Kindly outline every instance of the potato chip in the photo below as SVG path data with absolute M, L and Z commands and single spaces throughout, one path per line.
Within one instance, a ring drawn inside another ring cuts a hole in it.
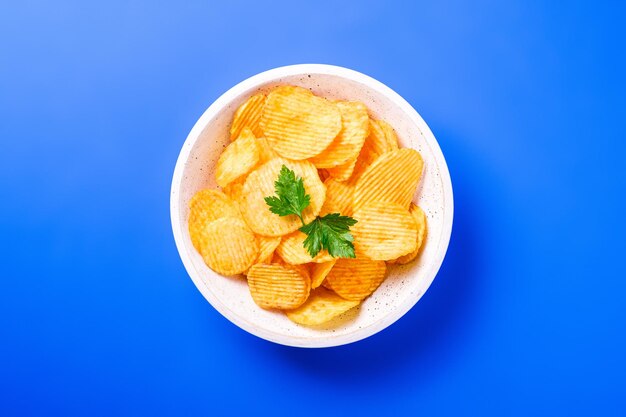
M 256 139 L 251 130 L 246 127 L 237 140 L 228 145 L 218 159 L 216 170 L 216 181 L 221 187 L 225 187 L 230 183 L 240 178 L 245 175 L 256 166 L 259 161 L 259 150 Z
M 380 202 L 370 203 L 355 211 L 353 215 L 357 222 L 351 229 L 354 240 L 355 251 L 358 259 L 361 254 L 372 260 L 387 260 L 394 259 L 412 252 L 416 249 L 417 235 L 417 225 L 413 217 L 405 207 L 395 203 L 382 201 Z
M 259 253 L 256 260 L 255 260 L 254 264 L 269 264 L 273 263 L 274 252 L 276 248 L 280 243 L 281 239 L 280 237 L 269 237 L 258 235 L 256 237 L 259 244 Z M 249 270 L 244 272 L 244 276 L 248 274 Z
M 322 169 L 318 169 L 318 174 L 321 180 L 324 181 L 330 177 L 330 176 L 327 171 L 328 170 Z
M 223 188 L 223 193 L 229 197 L 235 203 L 241 200 L 242 193 L 243 189 L 243 181 L 240 180 L 229 183 L 226 187 Z
M 337 106 L 324 98 L 315 96 L 310 91 L 300 87 L 288 86 L 280 86 L 270 92 L 265 103 L 260 123 L 265 136 L 274 150 L 281 156 L 294 160 L 302 160 L 318 155 L 327 148 L 339 133 L 342 127 L 341 113 Z
M 269 143 L 265 137 L 257 137 L 257 143 L 259 150 L 259 163 L 264 163 L 274 158 L 279 156 L 271 147 Z
M 393 150 L 388 141 L 384 131 L 379 122 L 373 119 L 370 119 L 370 132 L 369 139 L 372 149 L 375 154 L 380 155 L 389 152 Z
M 284 263 L 287 265 L 291 268 L 296 270 L 301 274 L 308 277 L 309 279 L 311 278 L 311 274 L 310 265 L 315 265 L 313 264 L 304 264 L 292 265 Z
M 241 217 L 237 207 L 232 200 L 219 190 L 213 190 L 205 189 L 197 192 L 192 198 L 189 203 L 190 208 L 188 222 L 188 229 L 193 246 L 199 251 L 200 249 L 200 241 L 205 226 L 209 223 L 223 217 Z
M 327 169 L 329 175 L 339 181 L 348 181 L 355 184 L 359 177 L 374 160 L 378 158 L 381 154 L 379 150 L 376 150 L 373 144 L 372 134 L 371 131 L 369 135 L 366 139 L 360 151 L 357 159 L 350 160 L 344 164 L 336 167 Z
M 359 305 L 360 301 L 347 300 L 324 288 L 320 287 L 313 291 L 306 302 L 296 309 L 285 311 L 285 313 L 290 320 L 301 325 L 312 326 L 323 324 Z
M 412 203 L 409 210 L 415 221 L 417 225 L 417 240 L 416 247 L 414 251 L 406 255 L 400 257 L 394 260 L 390 261 L 390 263 L 404 264 L 408 263 L 412 261 L 416 258 L 420 251 L 426 235 L 427 231 L 427 223 L 425 214 L 421 208 Z
M 296 215 L 285 216 L 281 217 L 271 212 L 264 198 L 275 195 L 275 182 L 279 175 L 280 170 L 283 164 L 295 172 L 295 176 L 303 178 L 306 193 L 310 195 L 310 204 L 303 212 L 303 219 L 307 223 L 313 220 L 319 213 L 325 198 L 325 186 L 320 180 L 315 166 L 307 161 L 291 161 L 281 158 L 274 158 L 251 172 L 246 179 L 243 188 L 241 209 L 244 219 L 255 233 L 267 236 L 283 236 L 296 230 L 303 225 Z
M 297 270 L 286 265 L 274 264 L 255 264 L 250 269 L 248 273 L 248 282 L 251 295 L 256 304 L 265 309 L 292 309 L 301 305 L 307 300 L 310 290 L 310 281 L 309 277 L 302 274 Z
M 294 265 L 303 264 L 311 262 L 325 262 L 333 259 L 326 250 L 320 251 L 313 259 L 304 246 L 303 243 L 308 236 L 299 230 L 282 238 L 280 245 L 276 249 L 276 251 L 285 262 Z
M 385 140 L 387 144 L 387 148 L 391 151 L 399 149 L 398 138 L 393 127 L 383 120 L 377 120 L 378 124 L 384 134 Z
M 323 183 L 326 187 L 326 198 L 319 215 L 323 216 L 329 213 L 339 213 L 346 216 L 350 216 L 352 212 L 352 204 L 354 189 L 354 187 L 346 182 L 341 182 L 333 178 L 330 178 Z
M 357 163 L 357 159 L 353 159 L 339 166 L 333 168 L 329 168 L 326 170 L 329 176 L 336 179 L 338 181 L 347 181 L 352 175 L 354 170 Z
M 390 202 L 399 204 L 407 210 L 415 192 L 423 170 L 423 161 L 418 151 L 406 148 L 385 153 L 376 159 L 365 171 L 360 177 L 355 186 L 353 205 L 353 210 L 357 210 L 365 204 L 372 202 Z
M 233 217 L 223 217 L 207 224 L 201 232 L 202 236 L 200 240 L 200 252 L 206 264 L 214 271 L 223 275 L 234 275 L 242 273 L 248 269 L 254 262 L 258 256 L 259 246 L 255 236 L 249 229 L 243 220 Z
M 309 160 L 319 168 L 330 168 L 339 166 L 355 159 L 358 155 L 369 132 L 370 127 L 369 118 L 366 106 L 362 103 L 357 101 L 335 102 L 341 113 L 342 121 L 342 128 L 340 132 L 328 147 L 318 155 Z
M 272 257 L 271 263 L 276 264 L 285 265 L 291 268 L 296 270 L 302 274 L 307 276 L 311 279 L 311 269 L 312 265 L 316 265 L 316 263 L 296 264 L 290 264 L 285 261 L 276 250 Z
M 253 132 L 255 136 L 259 137 L 263 134 L 259 124 L 266 97 L 263 93 L 259 93 L 252 96 L 237 109 L 234 115 L 230 130 L 231 141 L 237 139 L 244 128 L 249 128 Z
M 259 254 L 257 258 L 256 263 L 271 263 L 273 255 L 275 250 L 281 242 L 281 238 L 277 237 L 257 236 L 259 244 Z
M 330 271 L 333 267 L 337 259 L 333 259 L 333 260 L 325 262 L 312 264 L 311 275 L 311 288 L 314 289 L 320 286 L 324 281 L 326 277 Z
M 385 278 L 386 270 L 386 265 L 384 261 L 380 261 L 356 258 L 358 259 L 338 259 L 334 266 L 330 271 L 326 278 L 326 282 L 330 288 L 343 298 L 350 300 L 361 300 L 365 298 L 378 288 Z

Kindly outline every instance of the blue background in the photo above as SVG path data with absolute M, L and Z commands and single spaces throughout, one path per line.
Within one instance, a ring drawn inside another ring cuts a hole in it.
M 344 2 L 334 0 L 313 5 L 290 2 L 70 2 L 4 1 L 0 7 L 0 272 L 0 415 L 349 415 L 626 415 L 626 275 L 624 270 L 625 200 L 625 9 L 616 2 L 549 2 L 520 1 L 422 2 Z M 415 106 L 436 134 L 449 164 L 455 193 L 455 224 L 448 255 L 432 287 L 416 307 L 392 327 L 362 342 L 334 349 L 303 350 L 275 345 L 245 333 L 220 316 L 204 299 L 187 276 L 176 250 L 169 223 L 169 186 L 177 155 L 190 128 L 212 101 L 237 82 L 271 67 L 308 62 L 342 65 L 369 74 L 396 90 Z

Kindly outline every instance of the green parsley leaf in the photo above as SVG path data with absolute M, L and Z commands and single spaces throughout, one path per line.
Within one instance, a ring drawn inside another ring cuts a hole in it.
M 353 243 L 354 238 L 349 231 L 349 227 L 357 223 L 358 221 L 348 216 L 343 216 L 338 213 L 332 213 L 322 217 L 318 217 L 312 222 L 300 228 L 300 231 L 308 235 L 304 242 L 304 246 L 312 257 L 315 257 L 322 249 L 326 249 L 331 256 L 345 258 L 356 258 Z
M 305 224 L 301 213 L 310 203 L 310 195 L 306 194 L 302 178 L 297 177 L 293 171 L 283 164 L 280 171 L 278 179 L 275 183 L 276 196 L 265 197 L 265 201 L 271 212 L 280 216 L 297 215 L 300 219 L 303 225 L 299 230 L 308 235 L 303 244 L 311 256 L 314 257 L 325 248 L 332 257 L 355 258 L 353 238 L 349 231 L 350 227 L 357 223 L 355 219 L 335 213 L 328 214 L 323 217 L 318 217 L 309 224 Z
M 275 190 L 277 196 L 264 197 L 266 204 L 270 207 L 270 211 L 280 216 L 297 215 L 301 220 L 304 226 L 302 215 L 303 210 L 310 204 L 310 195 L 306 194 L 304 186 L 303 179 L 295 175 L 294 171 L 290 170 L 287 166 L 283 165 L 281 168 L 278 179 L 275 183 Z

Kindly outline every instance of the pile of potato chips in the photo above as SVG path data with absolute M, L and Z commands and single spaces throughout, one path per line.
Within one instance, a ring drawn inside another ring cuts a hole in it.
M 354 101 L 330 101 L 303 88 L 294 86 L 279 86 L 264 94 L 253 95 L 235 112 L 230 131 L 231 143 L 220 156 L 215 174 L 220 190 L 200 190 L 190 200 L 189 229 L 191 241 L 209 267 L 221 275 L 246 275 L 252 298 L 261 308 L 283 310 L 293 322 L 310 326 L 320 325 L 358 305 L 376 290 L 385 279 L 388 264 L 405 264 L 417 258 L 426 235 L 426 218 L 424 212 L 411 202 L 422 174 L 423 162 L 419 153 L 412 149 L 400 149 L 394 129 L 384 121 L 370 118 L 365 104 Z M 333 258 L 324 250 L 312 258 L 302 244 L 307 235 L 298 230 L 303 224 L 296 215 L 281 217 L 271 212 L 263 198 L 275 195 L 275 182 L 284 164 L 303 180 L 306 192 L 310 197 L 310 205 L 303 211 L 303 220 L 307 223 L 328 213 L 338 213 L 352 217 L 358 221 L 351 229 L 356 255 L 355 259 Z

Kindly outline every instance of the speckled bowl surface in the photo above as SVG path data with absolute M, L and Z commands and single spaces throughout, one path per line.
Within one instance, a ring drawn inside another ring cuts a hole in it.
M 256 336 L 281 344 L 302 347 L 329 347 L 358 341 L 382 330 L 400 318 L 424 295 L 440 268 L 450 240 L 453 217 L 453 197 L 450 177 L 445 160 L 434 136 L 419 114 L 399 95 L 381 83 L 356 71 L 329 65 L 306 64 L 276 68 L 251 77 L 227 91 L 204 112 L 189 134 L 181 150 L 173 176 L 170 205 L 172 226 L 177 247 L 186 269 L 196 286 L 213 307 L 233 323 Z M 223 277 L 210 270 L 193 247 L 187 230 L 188 202 L 195 192 L 204 188 L 215 188 L 214 168 L 220 153 L 229 142 L 228 131 L 234 112 L 249 96 L 259 91 L 267 91 L 280 84 L 291 84 L 311 89 L 314 93 L 331 99 L 358 100 L 366 104 L 374 118 L 383 118 L 395 128 L 402 147 L 414 148 L 421 153 L 425 164 L 422 180 L 413 200 L 427 214 L 428 232 L 421 255 L 416 261 L 402 266 L 391 265 L 384 283 L 358 307 L 325 325 L 314 328 L 304 327 L 291 322 L 282 313 L 263 310 L 253 302 L 244 277 Z

